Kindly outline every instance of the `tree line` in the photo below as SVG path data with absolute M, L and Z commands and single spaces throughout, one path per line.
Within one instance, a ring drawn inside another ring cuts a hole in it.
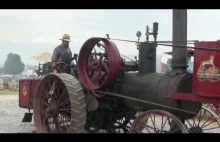
M 4 65 L 1 72 L 6 74 L 13 75 L 20 74 L 24 71 L 25 67 L 25 64 L 23 63 L 19 54 L 9 53 L 7 56 L 7 58 L 4 63 Z

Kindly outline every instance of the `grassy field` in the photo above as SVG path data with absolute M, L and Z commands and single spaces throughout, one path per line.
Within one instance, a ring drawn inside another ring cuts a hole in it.
M 8 87 L 7 85 L 3 86 L 5 84 L 1 83 L 0 86 L 0 95 L 18 95 L 18 89 L 19 83 L 17 82 L 8 82 Z
M 14 91 L 6 90 L 0 90 L 0 95 L 18 95 L 18 91 Z

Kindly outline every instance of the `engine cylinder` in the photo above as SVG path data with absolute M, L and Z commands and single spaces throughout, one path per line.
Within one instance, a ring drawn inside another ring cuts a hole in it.
M 171 77 L 166 75 L 167 74 L 159 73 L 150 73 L 143 75 L 132 73 L 127 73 L 124 77 L 123 83 L 121 83 L 120 92 L 121 94 L 138 99 L 143 100 L 168 106 L 194 112 L 197 113 L 200 109 L 202 104 L 193 102 L 172 99 L 170 98 L 164 97 L 163 93 L 168 92 L 172 93 L 179 92 L 183 93 L 186 92 L 191 92 L 192 90 L 191 86 L 192 82 L 192 75 L 187 73 L 186 74 L 182 74 L 175 77 Z M 136 106 L 137 107 L 140 107 L 145 111 L 152 109 L 160 109 L 168 111 L 181 118 L 187 119 L 196 116 L 191 114 L 187 114 L 184 112 L 180 112 L 180 111 L 153 105 L 135 101 L 125 99 L 124 102 L 125 106 L 129 108 L 134 110 Z

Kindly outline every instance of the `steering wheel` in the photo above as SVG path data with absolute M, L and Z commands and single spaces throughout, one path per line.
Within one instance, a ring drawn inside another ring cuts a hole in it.
M 59 73 L 70 73 L 69 69 L 67 64 L 63 62 L 60 62 L 56 63 L 52 68 L 52 72 L 54 69 Z

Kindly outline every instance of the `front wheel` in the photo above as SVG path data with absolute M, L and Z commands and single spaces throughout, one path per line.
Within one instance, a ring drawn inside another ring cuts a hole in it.
M 202 106 L 201 110 L 199 112 L 196 117 L 195 117 L 191 119 L 186 120 L 185 123 L 187 129 L 189 133 L 218 133 L 220 129 L 220 125 L 219 116 L 213 111 L 209 108 L 205 106 Z
M 50 74 L 44 77 L 40 83 L 36 92 L 34 100 L 34 121 L 36 129 L 36 133 L 76 133 L 85 132 L 84 127 L 85 125 L 87 112 L 86 111 L 86 105 L 85 96 L 82 88 L 80 84 L 76 78 L 68 74 L 62 73 L 57 74 Z
M 176 117 L 172 114 L 166 111 L 160 110 L 149 110 L 151 111 L 144 112 L 139 115 L 134 121 L 131 126 L 130 131 L 130 133 L 187 133 L 187 131 L 185 127 L 181 121 Z

